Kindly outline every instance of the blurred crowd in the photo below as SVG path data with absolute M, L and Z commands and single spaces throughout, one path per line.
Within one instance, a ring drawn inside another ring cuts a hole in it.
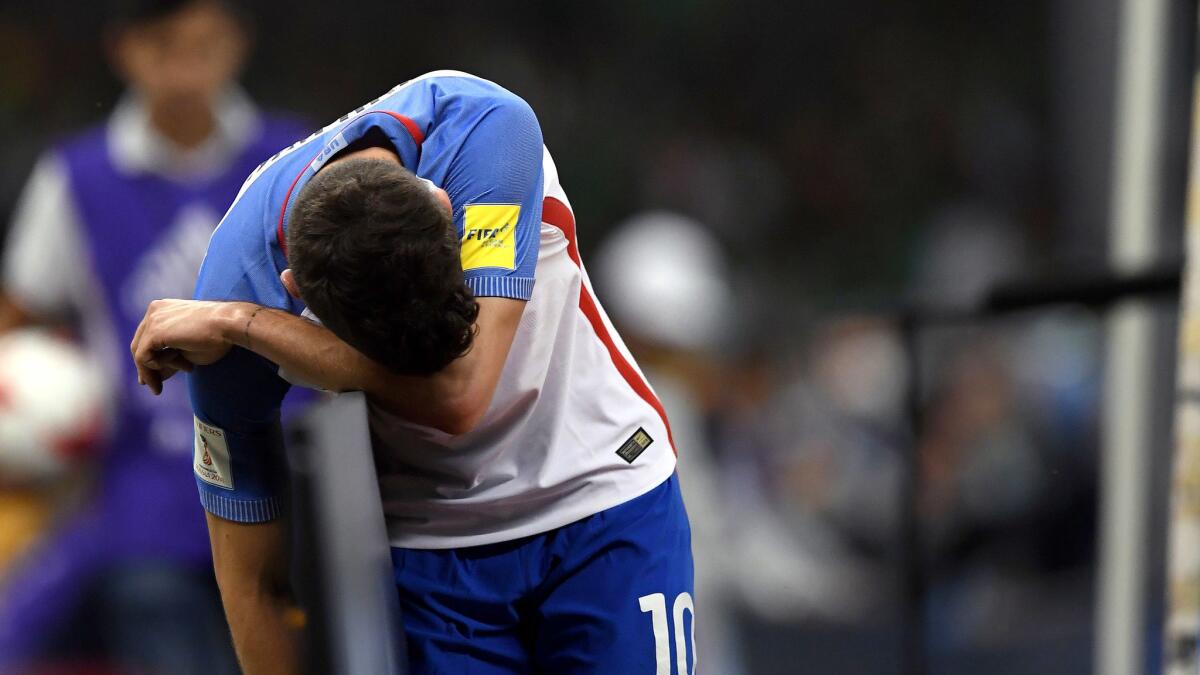
M 897 672 L 901 651 L 906 546 L 916 545 L 926 589 L 920 611 L 936 672 L 1087 672 L 1091 655 L 1102 322 L 1084 310 L 1040 312 L 965 326 L 924 326 L 912 351 L 897 322 L 904 306 L 968 308 L 999 282 L 1048 274 L 1054 260 L 1091 261 L 1104 255 L 1102 225 L 1069 208 L 1061 175 L 1103 156 L 1072 154 L 1058 131 L 1064 107 L 1051 90 L 1069 60 L 1049 38 L 1069 0 L 1047 3 L 740 2 L 712 0 L 590 3 L 532 2 L 516 12 L 505 3 L 359 3 L 351 14 L 319 2 L 191 3 L 122 2 L 84 6 L 49 0 L 0 12 L 0 206 L 15 214 L 6 250 L 18 245 L 32 187 L 50 156 L 80 129 L 134 116 L 156 147 L 129 180 L 153 176 L 206 193 L 198 210 L 181 200 L 161 223 L 146 222 L 146 246 L 174 231 L 181 264 L 193 272 L 221 208 L 217 176 L 252 165 L 303 132 L 290 118 L 263 112 L 252 100 L 315 120 L 332 119 L 407 77 L 436 68 L 458 68 L 494 79 L 525 97 L 537 111 L 578 215 L 582 253 L 602 299 L 666 406 L 679 444 L 680 475 L 695 534 L 699 660 L 709 675 L 785 672 Z M 193 605 L 205 631 L 217 624 L 198 503 L 190 484 L 191 445 L 182 439 L 169 468 L 200 538 L 188 555 L 145 548 L 137 556 L 109 555 L 106 570 L 131 584 L 84 589 L 35 637 L 28 622 L 4 625 L 14 602 L 39 603 L 22 571 L 56 544 L 108 517 L 102 495 L 119 452 L 101 450 L 45 493 L 18 554 L 0 561 L 0 633 L 43 657 L 63 659 L 79 653 L 153 669 L 188 658 L 188 649 L 149 656 L 122 646 L 120 615 L 106 614 L 115 630 L 81 639 L 96 612 L 132 596 L 149 602 L 127 626 L 171 612 L 170 598 Z M 173 139 L 153 114 L 154 75 L 141 80 L 120 51 L 136 35 L 147 41 L 152 63 L 192 63 L 161 81 L 177 84 L 196 64 L 231 58 L 216 84 L 189 99 L 210 121 Z M 112 8 L 164 5 L 216 10 L 228 55 L 179 52 L 177 39 L 111 22 Z M 6 253 L 6 267 L 33 265 L 51 279 L 82 263 L 52 256 L 34 260 Z M 916 475 L 919 541 L 901 536 L 907 478 Z M 0 520 L 23 509 L 26 492 L 0 482 Z M 181 293 L 157 277 L 138 288 L 138 298 Z M 118 407 L 136 405 L 131 374 L 112 397 Z M 66 318 L 84 344 L 95 344 L 98 328 Z M 258 47 L 240 88 L 231 83 L 252 43 Z M 71 570 L 94 582 L 100 571 Z M 42 324 L 62 317 L 23 317 Z
M 623 224 L 592 259 L 598 288 L 669 412 L 681 450 L 679 472 L 693 522 L 697 560 L 701 662 L 715 673 L 790 672 L 791 664 L 805 663 L 805 672 L 896 672 L 900 652 L 898 623 L 911 599 L 903 592 L 905 546 L 916 545 L 927 590 L 922 609 L 934 665 L 942 672 L 1086 672 L 1089 664 L 1101 323 L 1084 312 L 1067 312 L 969 328 L 929 326 L 921 334 L 918 353 L 907 352 L 896 316 L 856 313 L 827 317 L 812 324 L 798 347 L 781 353 L 772 341 L 736 335 L 746 327 L 734 298 L 734 276 L 709 229 L 676 213 L 649 211 Z M 957 264 L 938 256 L 970 257 L 973 245 L 995 246 L 997 233 L 969 220 L 941 236 L 927 254 L 927 267 Z M 917 462 L 919 543 L 902 539 L 905 486 L 911 462 Z M 914 367 L 922 369 L 921 432 L 914 440 L 907 381 Z M 985 266 L 964 269 L 948 292 L 997 282 Z M 681 255 L 651 267 L 648 261 L 667 243 Z M 933 294 L 929 301 L 950 300 L 918 283 L 912 292 Z

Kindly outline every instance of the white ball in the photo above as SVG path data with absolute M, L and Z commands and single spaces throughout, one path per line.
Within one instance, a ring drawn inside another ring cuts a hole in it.
M 47 480 L 61 475 L 92 454 L 104 431 L 106 419 L 106 389 L 100 369 L 88 359 L 84 351 L 72 343 L 44 331 L 28 329 L 13 332 L 0 336 L 0 479 L 6 482 L 23 482 Z

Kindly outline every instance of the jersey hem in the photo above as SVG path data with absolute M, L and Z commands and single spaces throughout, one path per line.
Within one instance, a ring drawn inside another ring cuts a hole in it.
M 534 285 L 534 278 L 516 277 L 481 276 L 477 277 L 468 277 L 465 281 L 476 297 L 503 297 L 527 301 L 531 298 Z
M 210 492 L 202 487 L 200 493 L 200 500 L 205 510 L 213 515 L 229 521 L 245 523 L 259 523 L 271 521 L 279 518 L 282 513 L 282 506 L 277 498 L 268 498 L 253 500 L 234 499 Z
M 389 545 L 395 548 L 434 550 L 479 546 L 510 541 L 551 531 L 615 507 L 637 498 L 658 487 L 675 473 L 677 462 L 674 454 L 668 454 L 669 461 L 662 462 L 662 467 L 648 473 L 647 481 L 630 489 L 622 490 L 606 499 L 587 504 L 583 506 L 558 512 L 557 517 L 521 527 L 478 535 L 456 536 L 417 535 L 405 536 L 392 536 L 389 525 Z

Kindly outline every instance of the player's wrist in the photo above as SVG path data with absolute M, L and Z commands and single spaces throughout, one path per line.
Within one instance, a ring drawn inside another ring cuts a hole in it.
M 256 315 L 264 307 L 248 302 L 227 302 L 219 314 L 218 322 L 221 339 L 228 345 L 249 348 L 251 326 Z

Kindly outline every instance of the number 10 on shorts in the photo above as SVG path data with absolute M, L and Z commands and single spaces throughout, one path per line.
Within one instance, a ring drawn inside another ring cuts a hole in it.
M 693 662 L 692 674 L 695 672 L 696 655 L 695 650 L 695 637 L 694 602 L 689 592 L 684 592 L 675 597 L 672 609 L 677 675 L 690 675 L 687 666 L 688 646 L 690 642 Z M 650 613 L 655 647 L 656 663 L 655 675 L 671 675 L 670 662 L 670 649 L 667 614 L 666 599 L 664 593 L 653 593 L 638 598 L 640 608 L 643 613 Z M 685 632 L 684 612 L 691 614 L 690 631 Z

